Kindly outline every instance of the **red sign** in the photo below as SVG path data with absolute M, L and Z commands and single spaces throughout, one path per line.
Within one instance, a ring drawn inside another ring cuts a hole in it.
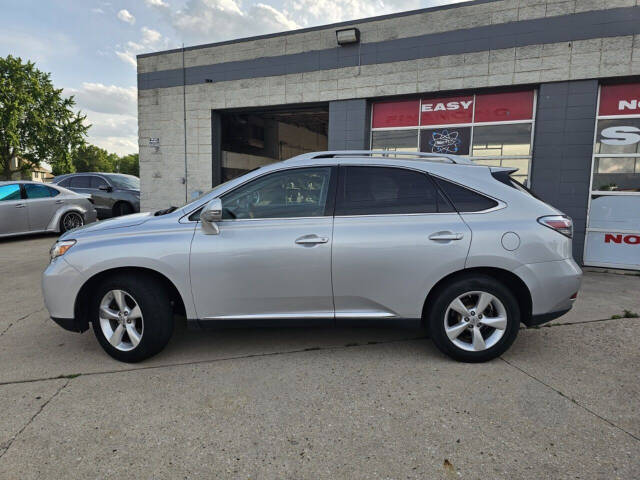
M 529 120 L 533 118 L 533 107 L 534 91 L 525 91 L 523 92 L 509 92 L 493 94 L 482 94 L 476 96 L 475 122 L 500 122 L 520 120 Z
M 463 97 L 450 97 L 430 99 L 421 99 L 421 125 L 442 125 L 472 123 L 474 96 L 465 96 Z
M 519 120 L 531 120 L 533 116 L 534 90 L 525 91 L 436 98 L 424 98 L 420 101 L 416 100 L 377 102 L 373 104 L 373 128 L 406 127 L 413 127 L 418 126 L 418 118 L 420 118 L 420 125 L 425 126 L 437 125 L 441 126 L 467 124 L 474 122 L 503 122 Z M 640 88 L 637 105 L 640 110 Z
M 600 98 L 599 115 L 627 115 L 640 113 L 640 83 L 633 83 L 635 84 L 604 85 L 601 87 Z
M 410 100 L 408 101 L 386 102 L 379 102 L 374 104 L 373 109 L 373 120 L 372 124 L 373 128 L 418 126 L 419 100 Z

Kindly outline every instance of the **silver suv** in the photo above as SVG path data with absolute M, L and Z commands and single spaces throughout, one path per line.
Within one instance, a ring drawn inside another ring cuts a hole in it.
M 476 165 L 461 157 L 432 154 L 348 151 L 307 153 L 284 162 L 268 165 L 221 185 L 186 206 L 108 220 L 65 233 L 51 249 L 51 263 L 43 274 L 44 300 L 53 320 L 68 330 L 83 332 L 92 324 L 97 339 L 108 354 L 121 361 L 136 363 L 162 350 L 172 335 L 175 313 L 184 313 L 190 326 L 342 323 L 358 320 L 373 324 L 377 320 L 415 320 L 428 328 L 433 341 L 441 351 L 458 360 L 478 363 L 499 356 L 514 342 L 521 322 L 531 327 L 558 317 L 570 310 L 581 283 L 581 270 L 571 257 L 572 220 L 535 197 L 509 176 L 513 169 Z

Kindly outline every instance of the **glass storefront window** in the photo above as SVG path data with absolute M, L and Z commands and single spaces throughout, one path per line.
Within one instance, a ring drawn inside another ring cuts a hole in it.
M 479 126 L 474 127 L 472 156 L 525 156 L 530 155 L 531 145 L 531 123 L 516 124 Z
M 372 131 L 372 150 L 408 151 L 418 151 L 418 131 L 414 129 L 409 130 L 394 130 Z
M 617 119 L 604 119 L 598 121 L 595 150 L 594 154 L 635 154 L 640 153 L 640 118 L 621 118 Z
M 483 165 L 514 167 L 519 170 L 512 177 L 524 184 L 528 183 L 531 155 L 536 93 L 533 89 L 487 93 L 469 94 L 461 96 L 427 97 L 421 99 L 377 102 L 372 105 L 372 121 L 371 148 L 375 150 L 394 150 L 415 151 L 417 146 L 421 152 L 461 155 Z M 419 107 L 419 116 L 411 113 Z
M 592 190 L 597 191 L 640 192 L 640 157 L 596 157 L 594 161 Z

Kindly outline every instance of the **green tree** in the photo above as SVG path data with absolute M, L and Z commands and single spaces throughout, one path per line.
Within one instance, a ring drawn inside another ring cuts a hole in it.
M 136 153 L 123 156 L 118 159 L 118 170 L 120 173 L 138 176 L 139 178 L 139 154 Z
M 110 153 L 103 149 L 91 144 L 87 144 L 76 149 L 72 157 L 72 162 L 73 166 L 77 172 L 113 172 L 116 170 L 116 166 L 118 159 L 117 155 Z
M 75 102 L 73 97 L 62 97 L 62 89 L 54 88 L 49 74 L 38 70 L 32 62 L 23 63 L 21 58 L 10 56 L 0 58 L 0 179 L 10 179 L 14 173 L 23 173 L 39 165 L 40 161 L 46 161 L 52 165 L 54 175 L 73 171 L 72 156 L 76 149 L 83 145 L 89 125 L 85 125 L 85 116 L 73 109 Z

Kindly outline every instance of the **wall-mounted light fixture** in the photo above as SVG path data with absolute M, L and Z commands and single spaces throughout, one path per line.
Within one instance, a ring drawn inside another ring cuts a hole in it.
M 353 28 L 341 29 L 336 31 L 337 44 L 341 45 L 346 45 L 354 43 L 358 43 L 360 40 L 360 33 L 359 29 L 351 27 Z

